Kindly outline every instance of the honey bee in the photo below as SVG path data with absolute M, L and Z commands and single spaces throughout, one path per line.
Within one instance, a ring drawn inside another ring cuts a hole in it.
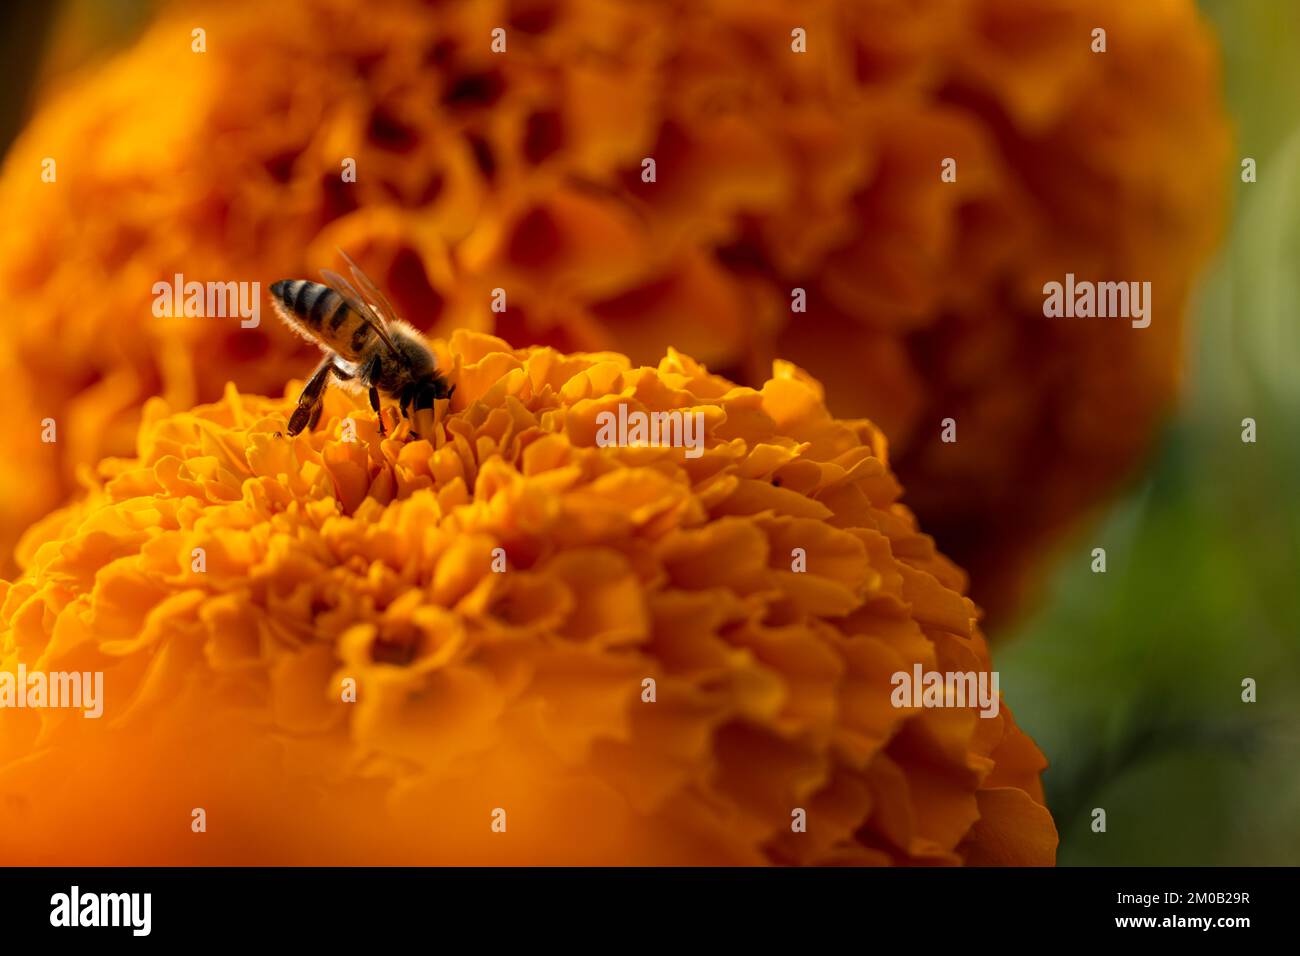
M 455 390 L 437 370 L 434 357 L 417 330 L 400 319 L 384 294 L 342 250 L 338 251 L 350 268 L 357 287 L 330 269 L 320 271 L 325 284 L 300 279 L 276 281 L 270 288 L 274 310 L 288 327 L 319 346 L 326 355 L 308 380 L 289 419 L 287 433 L 291 437 L 316 426 L 321 414 L 325 389 L 332 378 L 349 391 L 369 390 L 370 404 L 378 417 L 380 436 L 385 434 L 380 395 L 396 400 L 403 418 L 411 418 L 411 412 L 432 408 L 435 399 L 450 398 Z

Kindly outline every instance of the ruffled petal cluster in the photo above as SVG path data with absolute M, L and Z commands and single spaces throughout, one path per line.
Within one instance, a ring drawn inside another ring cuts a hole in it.
M 1003 706 L 990 718 L 970 708 L 895 706 L 893 675 L 906 670 L 989 673 L 992 665 L 961 577 L 901 505 L 881 434 L 870 422 L 833 419 L 817 382 L 787 362 L 759 390 L 735 385 L 674 350 L 652 368 L 611 353 L 567 355 L 546 347 L 516 349 L 484 334 L 459 333 L 433 347 L 457 392 L 421 420 L 421 440 L 403 422 L 382 439 L 364 399 L 331 389 L 319 429 L 290 439 L 281 434 L 293 400 L 249 396 L 230 386 L 218 403 L 176 412 L 156 398 L 145 409 L 135 457 L 104 461 L 85 499 L 50 516 L 26 536 L 27 573 L 0 586 L 0 673 L 103 673 L 102 718 L 67 710 L 0 707 L 0 857 L 10 862 L 221 863 L 1051 864 L 1057 837 L 1038 779 L 1046 761 Z M 703 446 L 603 444 L 603 413 L 618 410 L 698 414 Z
M 1182 316 L 1191 281 L 1220 232 L 1228 145 L 1215 50 L 1192 0 L 953 0 L 943 3 L 776 0 L 445 2 L 296 0 L 202 4 L 161 22 L 124 57 L 44 104 L 0 175 L 0 204 L 19 227 L 0 234 L 0 283 L 14 321 L 0 329 L 0 349 L 31 427 L 8 430 L 0 463 L 0 538 L 5 542 L 68 494 L 79 466 L 128 451 L 145 397 L 163 395 L 175 408 L 217 399 L 228 378 L 250 392 L 277 392 L 304 345 L 271 321 L 249 330 L 228 319 L 153 319 L 149 291 L 157 280 L 271 281 L 313 274 L 341 245 L 367 266 L 415 325 L 438 337 L 462 327 L 567 350 L 617 350 L 651 363 L 671 344 L 742 382 L 760 385 L 774 358 L 790 358 L 820 377 L 836 414 L 872 417 L 892 439 L 897 470 L 926 525 L 973 575 L 981 604 L 1008 607 L 1026 566 L 1070 519 L 1100 498 L 1138 459 L 1176 385 Z M 1153 282 L 1154 324 L 1138 334 L 1119 323 L 1044 321 L 1041 286 L 1069 271 L 1097 280 Z M 63 425 L 59 444 L 41 444 L 36 423 L 50 415 Z M 58 160 L 58 184 L 36 181 L 44 157 Z M 956 444 L 940 441 L 943 419 L 959 423 Z M 1092 30 L 1107 30 L 1107 52 L 1092 53 Z M 192 52 L 194 28 L 205 29 L 206 52 Z M 792 312 L 793 289 L 806 293 L 807 312 Z

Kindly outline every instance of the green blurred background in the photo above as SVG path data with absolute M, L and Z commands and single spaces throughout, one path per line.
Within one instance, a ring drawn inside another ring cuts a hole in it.
M 1003 690 L 1021 724 L 1049 757 L 1048 799 L 1061 834 L 1061 865 L 1300 865 L 1300 220 L 1300 3 L 1295 0 L 1201 0 L 1223 47 L 1227 98 L 1237 132 L 1237 156 L 1258 162 L 1258 182 L 1243 184 L 1238 166 L 1231 171 L 1234 214 L 1225 244 L 1202 284 L 1188 341 L 1188 377 L 1182 404 L 1137 482 L 1058 554 L 1058 568 L 1032 614 L 1000 639 L 995 655 Z M 32 84 L 101 59 L 130 41 L 147 22 L 153 4 L 139 0 L 77 0 L 61 4 L 16 5 L 6 12 L 3 57 L 7 93 L 0 104 L 0 151 L 22 125 Z M 1093 548 L 1107 549 L 1107 574 L 1091 573 Z M 1258 702 L 1242 702 L 1242 681 L 1249 676 L 1258 684 Z M 1257 443 L 1242 443 L 1242 418 L 1257 420 Z M 1106 809 L 1106 833 L 1092 832 L 1093 808 Z
M 1061 865 L 1294 865 L 1300 863 L 1300 285 L 1300 7 L 1294 0 L 1202 0 L 1202 8 L 1218 31 L 1224 55 L 1227 99 L 1236 128 L 1238 158 L 1256 159 L 1258 182 L 1246 185 L 1233 170 L 1234 215 L 1224 247 L 1202 283 L 1187 348 L 1188 375 L 1182 408 L 1167 428 L 1141 479 L 1059 555 L 1060 566 L 1039 606 L 994 652 L 1003 690 L 1022 724 L 1053 762 L 1045 781 L 1061 837 Z M 1108 573 L 1092 574 L 1092 548 L 1106 548 Z M 1242 443 L 1242 418 L 1258 422 L 1257 443 Z M 1258 703 L 1242 703 L 1242 679 L 1257 681 Z M 1092 832 L 1092 810 L 1106 809 L 1106 833 Z

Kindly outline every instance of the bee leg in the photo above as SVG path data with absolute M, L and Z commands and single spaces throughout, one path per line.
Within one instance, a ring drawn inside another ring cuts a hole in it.
M 419 440 L 421 436 L 416 428 L 416 413 L 425 410 L 431 410 L 438 395 L 437 387 L 430 388 L 418 387 L 403 395 L 403 416 L 407 415 L 406 403 L 410 403 L 411 411 L 409 416 L 411 423 L 411 427 L 408 440 Z
M 359 368 L 357 373 L 363 383 L 369 387 L 369 396 L 371 405 L 377 416 L 379 433 L 382 438 L 385 434 L 385 428 L 382 415 L 378 390 L 376 385 L 382 374 L 382 362 L 379 355 L 375 353 L 367 363 Z
M 326 359 L 315 370 L 300 395 L 297 406 L 290 418 L 286 431 L 289 437 L 294 437 L 306 428 L 312 428 L 318 422 L 323 406 L 323 395 L 325 387 L 332 372 L 336 371 L 332 359 Z
M 382 438 L 385 434 L 385 428 L 381 410 L 379 393 L 376 387 L 371 386 L 369 390 L 369 397 L 371 405 L 377 416 L 379 433 Z

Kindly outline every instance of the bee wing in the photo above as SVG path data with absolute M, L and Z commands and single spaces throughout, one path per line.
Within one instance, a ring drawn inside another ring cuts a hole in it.
M 353 277 L 362 291 L 364 300 L 371 305 L 372 310 L 383 319 L 385 323 L 397 321 L 399 317 L 396 310 L 382 291 L 342 249 L 338 247 L 337 252 L 349 266 Z
M 326 284 L 342 297 L 345 301 L 361 318 L 365 322 L 373 328 L 381 340 L 394 356 L 400 355 L 387 331 L 387 321 L 384 315 L 377 310 L 374 305 L 360 295 L 348 280 L 331 270 L 322 269 L 320 273 Z

